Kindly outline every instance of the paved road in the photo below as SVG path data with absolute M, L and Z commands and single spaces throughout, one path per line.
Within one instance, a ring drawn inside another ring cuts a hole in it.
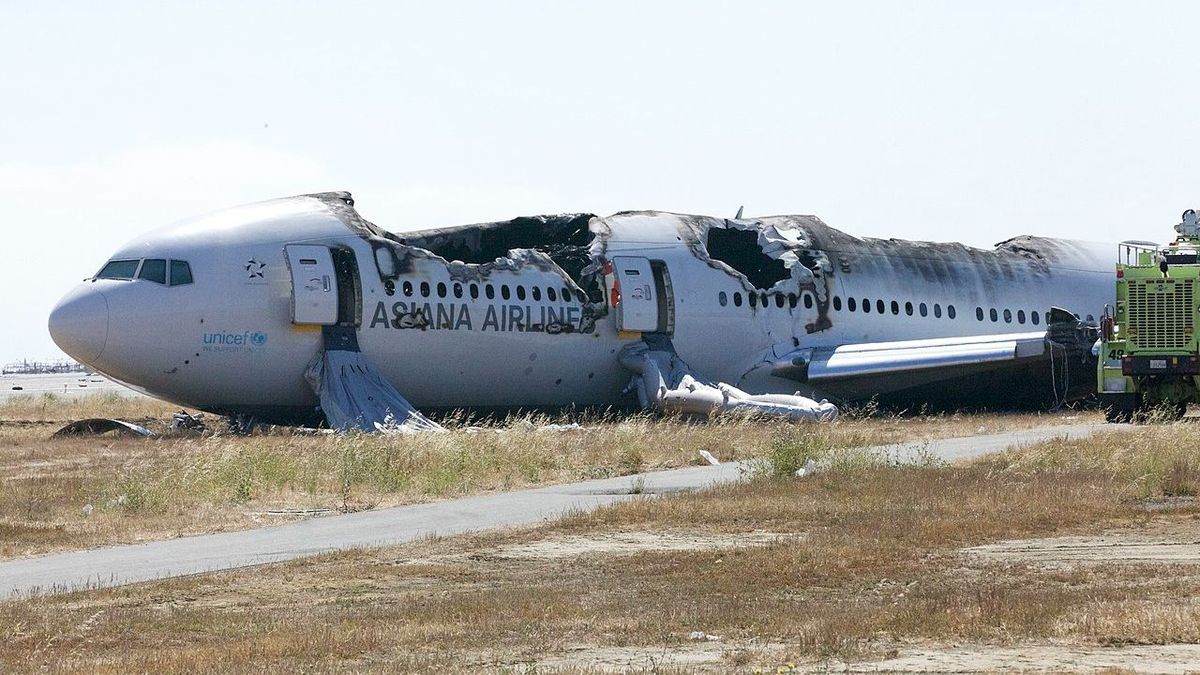
M 641 493 L 663 494 L 741 480 L 745 469 L 735 462 L 718 466 L 693 467 L 423 504 L 312 519 L 296 523 L 243 531 L 48 555 L 0 563 L 0 600 L 36 592 L 60 592 L 86 587 L 108 586 L 283 561 L 335 550 L 397 544 L 433 534 L 444 535 L 533 523 L 561 516 L 568 511 L 587 510 L 633 498 L 635 485 Z M 1067 425 L 979 436 L 882 446 L 876 448 L 904 461 L 923 455 L 954 461 L 1056 437 L 1083 437 L 1105 427 L 1101 425 Z
M 39 396 L 46 393 L 73 398 L 100 393 L 112 393 L 129 397 L 140 397 L 144 395 L 129 389 L 99 374 L 67 373 L 68 374 L 0 375 L 0 401 L 21 396 Z

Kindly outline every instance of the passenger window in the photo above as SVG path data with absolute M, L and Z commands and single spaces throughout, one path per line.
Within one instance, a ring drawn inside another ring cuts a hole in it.
M 928 309 L 927 304 L 923 302 L 919 304 L 919 313 L 921 317 L 928 317 Z
M 881 299 L 876 300 L 876 307 L 877 313 L 881 314 L 885 314 L 885 302 Z
M 864 298 L 862 302 L 862 311 L 869 314 L 871 311 L 871 304 L 870 299 Z
M 1012 313 L 1010 309 L 1005 309 L 1003 313 L 1004 319 L 1006 323 L 1012 323 Z
M 516 295 L 518 300 L 526 300 L 526 293 L 525 289 L 523 285 L 516 285 Z
M 733 304 L 738 307 L 742 306 L 742 297 L 740 292 L 733 292 Z
M 557 300 L 557 294 L 555 288 L 549 286 L 546 291 L 547 297 L 549 300 L 553 302 Z
M 97 279 L 133 279 L 139 265 L 140 260 L 115 260 L 107 263 L 96 276 Z
M 413 284 L 409 281 L 404 281 L 402 285 L 402 289 L 403 293 L 406 297 L 411 297 L 413 294 Z
M 947 309 L 948 319 L 956 319 L 956 311 L 954 305 L 949 305 Z
M 848 310 L 852 312 L 856 311 L 857 307 L 856 306 L 856 299 L 852 297 L 847 300 L 847 306 Z
M 430 286 L 428 282 L 423 281 L 420 285 L 420 292 L 422 297 L 429 297 L 430 293 Z
M 793 293 L 788 293 L 788 300 L 789 308 L 794 309 L 798 306 L 798 296 Z
M 1017 320 L 1019 324 L 1025 324 L 1026 318 L 1024 310 L 1018 310 L 1017 315 Z
M 437 287 L 437 294 L 439 298 L 445 298 L 447 293 L 447 288 L 445 282 L 438 282 Z
M 495 292 L 493 284 L 485 284 L 485 292 L 486 298 L 490 300 L 495 298 Z
M 720 291 L 718 297 L 719 305 L 723 307 L 727 305 L 728 301 L 728 297 L 725 291 Z
M 783 308 L 786 302 L 786 299 L 783 294 L 775 294 L 775 303 L 778 308 Z
M 761 304 L 765 309 L 769 305 L 767 293 L 765 291 L 761 293 Z
M 813 306 L 813 298 L 811 294 L 807 292 L 803 292 L 803 299 L 804 305 L 806 309 L 811 309 Z
M 914 308 L 911 302 L 905 302 L 905 311 L 906 315 L 911 316 L 913 315 Z
M 753 308 L 757 307 L 758 301 L 758 295 L 755 293 L 747 293 L 748 297 L 749 307 Z
M 989 317 L 992 322 L 998 322 L 998 311 L 994 308 L 989 309 Z
M 477 299 L 479 296 L 479 286 L 475 283 L 471 283 L 469 286 L 469 294 L 472 299 Z
M 983 321 L 984 319 L 984 311 L 981 307 L 977 307 L 976 312 L 977 320 L 979 321 Z
M 188 262 L 180 260 L 172 260 L 170 263 L 170 286 L 176 286 L 185 285 L 193 283 L 192 273 Z
M 541 292 L 540 287 L 532 286 L 531 289 L 532 299 L 535 301 L 541 301 Z
M 839 296 L 835 296 L 833 299 L 833 306 L 835 311 L 841 311 L 841 300 Z
M 1030 313 L 1031 322 L 1035 325 L 1038 325 L 1040 321 L 1040 314 L 1035 311 Z
M 453 285 L 453 293 L 455 298 L 463 298 L 463 288 L 461 283 L 455 282 Z
M 891 303 L 891 310 L 894 316 L 899 314 L 899 305 L 897 301 L 893 300 Z
M 150 281 L 161 284 L 166 284 L 166 274 L 167 272 L 165 259 L 145 259 L 142 264 L 138 277 L 140 279 Z
M 510 289 L 507 284 L 502 284 L 500 288 L 501 297 L 505 300 L 509 300 L 511 296 Z
M 934 313 L 934 318 L 941 318 L 942 314 L 942 310 L 940 304 L 941 303 L 935 303 L 933 307 Z
M 561 297 L 563 301 L 570 302 L 572 299 L 572 295 L 570 289 L 563 287 L 561 290 Z

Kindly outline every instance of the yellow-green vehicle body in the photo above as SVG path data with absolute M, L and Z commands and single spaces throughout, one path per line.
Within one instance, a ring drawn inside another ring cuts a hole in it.
M 1107 309 L 1101 323 L 1097 373 L 1097 388 L 1111 423 L 1146 419 L 1153 410 L 1171 417 L 1182 416 L 1189 403 L 1200 402 L 1200 351 L 1196 331 L 1200 297 L 1200 237 L 1182 236 L 1170 245 L 1159 247 L 1149 243 L 1133 242 L 1122 244 L 1116 269 L 1115 305 Z M 1190 211 L 1184 213 L 1186 226 Z

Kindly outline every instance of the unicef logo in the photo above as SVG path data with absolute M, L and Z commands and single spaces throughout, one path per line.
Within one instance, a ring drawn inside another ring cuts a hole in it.
M 267 335 L 262 332 L 254 332 L 250 337 L 250 341 L 252 345 L 256 347 L 260 347 L 264 346 L 267 341 Z

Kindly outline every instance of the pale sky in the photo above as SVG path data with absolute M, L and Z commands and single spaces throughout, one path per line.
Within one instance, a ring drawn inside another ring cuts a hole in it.
M 0 271 L 0 360 L 61 357 L 46 331 L 46 316 L 57 299 L 125 242 L 155 227 L 218 208 L 291 194 L 348 189 L 366 218 L 395 231 L 559 212 L 649 209 L 731 216 L 744 203 L 747 215 L 809 213 L 855 235 L 958 241 L 985 246 L 1024 233 L 1097 240 L 1169 239 L 1183 209 L 1200 205 L 1200 3 L 1062 2 L 449 2 L 0 2 L 0 66 L 4 111 L 0 118 L 0 196 L 5 250 Z

